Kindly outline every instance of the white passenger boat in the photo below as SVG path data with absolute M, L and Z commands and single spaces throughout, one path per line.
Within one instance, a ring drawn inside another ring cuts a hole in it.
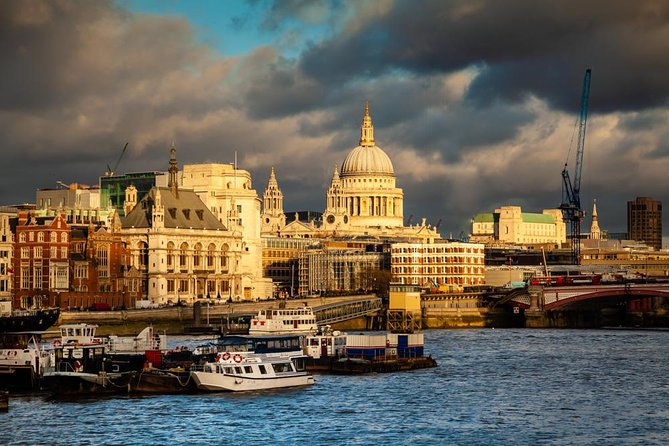
M 315 315 L 310 307 L 305 306 L 297 308 L 287 308 L 260 310 L 257 315 L 251 319 L 249 331 L 250 334 L 279 334 L 308 333 L 316 332 L 318 328 Z
M 251 391 L 302 386 L 314 384 L 314 378 L 302 367 L 300 371 L 295 365 L 301 362 L 286 356 L 267 354 L 247 354 L 226 352 L 219 355 L 216 361 L 208 363 L 191 371 L 192 376 L 198 388 L 202 390 L 215 391 Z

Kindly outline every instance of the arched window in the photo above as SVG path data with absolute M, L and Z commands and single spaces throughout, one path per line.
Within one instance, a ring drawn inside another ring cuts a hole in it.
M 43 232 L 39 232 L 38 235 L 38 242 L 44 242 L 44 234 Z
M 174 255 L 175 245 L 174 243 L 170 241 L 167 245 L 167 268 L 171 271 L 174 267 Z
M 61 234 L 61 243 L 67 243 L 67 233 L 63 232 Z
M 180 269 L 183 271 L 188 269 L 188 244 L 185 242 L 181 244 L 180 248 L 179 257 L 179 261 Z
M 228 257 L 229 247 L 227 244 L 223 244 L 221 248 L 220 263 L 222 269 L 227 270 L 228 264 Z
M 195 246 L 194 250 L 193 261 L 193 267 L 197 269 L 201 266 L 202 262 L 201 260 L 202 256 L 202 245 L 198 242 Z
M 210 270 L 214 268 L 215 266 L 215 254 L 216 248 L 215 244 L 211 243 L 208 247 L 207 254 L 207 266 Z
M 25 243 L 26 241 L 26 233 L 22 232 L 23 233 L 20 233 L 19 239 L 21 243 Z
M 50 235 L 50 242 L 54 243 L 57 242 L 57 233 L 55 232 L 51 232 Z

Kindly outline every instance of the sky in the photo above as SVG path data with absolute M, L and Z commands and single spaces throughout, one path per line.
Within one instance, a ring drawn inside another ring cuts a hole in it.
M 232 162 L 251 172 L 255 189 L 261 196 L 273 165 L 284 196 L 284 211 L 323 210 L 332 171 L 358 143 L 365 99 L 369 101 L 376 142 L 392 159 L 399 187 L 404 189 L 404 218 L 425 219 L 447 237 L 470 233 L 472 216 L 505 205 L 519 205 L 528 213 L 558 206 L 562 200 L 562 171 L 566 162 L 573 178 L 576 147 L 575 131 L 585 68 L 593 69 L 580 198 L 588 213 L 582 227 L 589 230 L 592 202 L 596 198 L 600 227 L 611 232 L 626 232 L 626 202 L 645 195 L 669 203 L 669 3 L 655 0 L 505 0 L 401 0 L 351 1 L 285 0 L 167 1 L 5 0 L 0 3 L 0 154 L 0 205 L 34 202 L 36 189 L 57 187 L 57 182 L 95 184 L 108 167 L 115 165 L 126 141 L 129 145 L 116 173 L 167 170 L 170 144 L 175 141 L 179 163 Z

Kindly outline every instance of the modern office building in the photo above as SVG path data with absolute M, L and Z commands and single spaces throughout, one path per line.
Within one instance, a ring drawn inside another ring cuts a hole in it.
M 628 236 L 630 240 L 642 241 L 658 250 L 662 248 L 662 205 L 660 201 L 647 197 L 638 197 L 633 201 L 627 202 L 627 218 Z

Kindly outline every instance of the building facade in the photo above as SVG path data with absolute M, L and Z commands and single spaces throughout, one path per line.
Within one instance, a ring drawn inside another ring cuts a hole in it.
M 272 289 L 271 280 L 263 277 L 260 209 L 261 203 L 257 193 L 252 186 L 252 179 L 249 172 L 230 164 L 209 163 L 184 165 L 181 186 L 193 190 L 222 224 L 237 237 L 241 237 L 240 257 L 237 269 L 240 276 L 242 293 L 245 298 L 252 298 L 271 295 Z
M 18 223 L 16 227 L 13 269 L 14 273 L 14 289 L 13 304 L 14 308 L 26 308 L 47 306 L 56 304 L 58 294 L 69 291 L 70 279 L 69 257 L 70 251 L 70 228 L 63 215 L 59 214 L 50 219 L 38 219 L 33 215 L 24 212 L 19 214 Z
M 483 244 L 457 242 L 438 242 L 430 244 L 410 243 L 396 243 L 391 246 L 391 270 L 393 283 L 410 284 L 453 292 L 460 291 L 467 286 L 483 285 L 485 281 L 484 248 Z
M 301 294 L 299 278 L 299 261 L 303 254 L 314 241 L 306 238 L 270 237 L 262 237 L 263 249 L 263 272 L 264 276 L 272 280 L 274 287 L 274 294 L 280 297 L 291 296 Z
M 628 236 L 630 240 L 642 241 L 658 250 L 662 249 L 662 205 L 660 201 L 647 197 L 638 197 L 633 201 L 627 202 L 627 218 Z
M 510 244 L 515 245 L 548 244 L 560 248 L 566 241 L 566 228 L 560 209 L 545 209 L 541 214 L 523 212 L 520 206 L 503 206 L 490 213 L 479 213 L 472 219 L 472 231 L 469 242 L 489 244 Z

